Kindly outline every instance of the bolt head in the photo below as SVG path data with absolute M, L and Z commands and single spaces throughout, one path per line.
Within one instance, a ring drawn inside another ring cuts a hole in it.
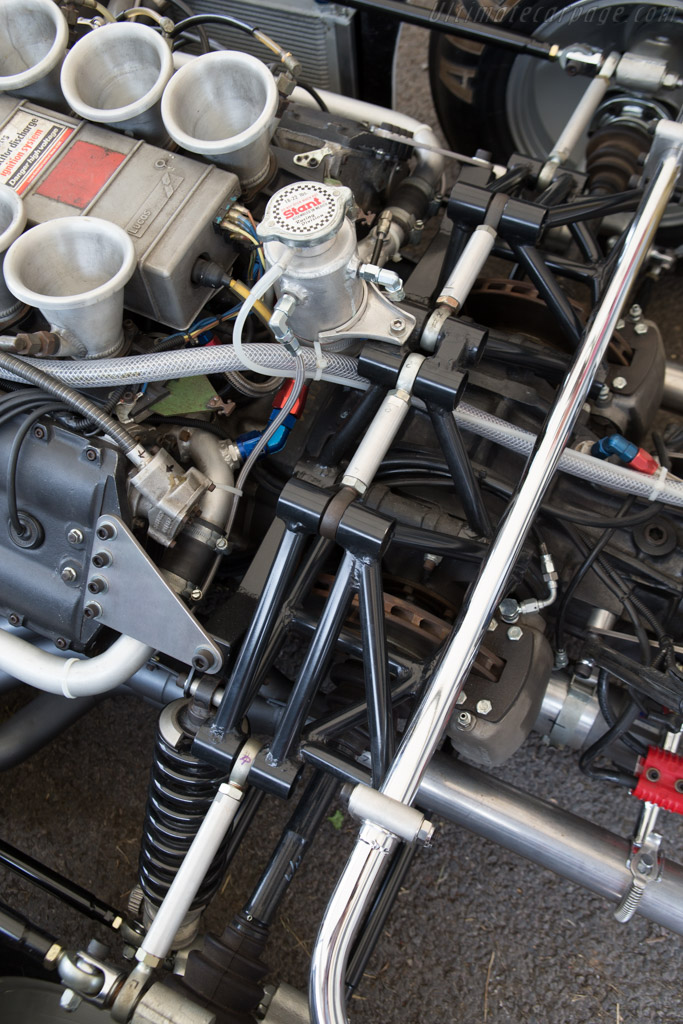
M 523 635 L 523 631 L 521 627 L 517 625 L 514 625 L 509 627 L 507 631 L 507 638 L 511 641 L 516 642 L 522 639 Z
M 78 1009 L 82 1001 L 82 999 L 80 995 L 71 989 L 67 988 L 61 995 L 60 1000 L 60 1007 L 67 1012 L 73 1012 Z
M 228 548 L 228 540 L 224 537 L 219 537 L 216 542 L 216 549 L 222 551 Z
M 202 589 L 196 588 L 192 590 L 190 596 L 191 600 L 197 602 L 201 600 L 203 596 Z
M 67 538 L 69 542 L 74 545 L 78 545 L 82 543 L 84 539 L 84 534 L 79 528 L 73 528 L 68 531 Z
M 634 320 L 639 319 L 642 315 L 642 309 L 639 304 L 633 304 L 629 310 L 629 316 Z
M 401 333 L 405 328 L 405 321 L 401 318 L 394 318 L 390 324 L 390 329 L 392 333 Z
M 467 702 L 467 695 L 463 690 L 458 696 L 456 701 L 456 705 L 461 705 Z
M 492 704 L 490 700 L 486 699 L 482 699 L 477 702 L 476 709 L 478 714 L 483 715 L 488 715 L 492 710 Z
M 512 598 L 504 598 L 499 605 L 499 612 L 503 620 L 508 623 L 515 623 L 519 615 L 519 605 L 516 599 Z
M 641 321 L 634 325 L 634 332 L 639 335 L 645 335 L 648 331 L 648 325 Z
M 616 324 L 615 327 L 616 330 L 623 330 L 625 326 L 625 322 L 623 319 L 619 319 Z
M 612 384 L 612 388 L 616 390 L 622 390 L 626 387 L 627 383 L 626 379 L 622 376 L 618 376 L 613 379 Z
M 61 571 L 60 575 L 62 580 L 66 583 L 73 583 L 77 578 L 77 572 L 73 567 L 69 566 L 65 566 Z
M 98 603 L 93 601 L 88 603 L 84 608 L 83 615 L 86 619 L 94 619 L 99 617 L 102 613 L 102 608 Z
M 435 825 L 425 819 L 422 824 L 415 839 L 427 847 L 431 846 L 436 829 Z
M 471 727 L 473 720 L 472 714 L 466 711 L 463 711 L 458 714 L 456 723 L 458 729 L 465 730 Z

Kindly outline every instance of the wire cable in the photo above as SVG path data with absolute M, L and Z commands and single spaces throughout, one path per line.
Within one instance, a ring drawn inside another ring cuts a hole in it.
M 149 456 L 130 433 L 116 420 L 91 401 L 36 367 L 5 353 L 0 353 L 0 367 L 25 380 L 58 399 L 79 414 L 85 416 L 95 424 L 117 444 L 134 465 L 140 466 Z

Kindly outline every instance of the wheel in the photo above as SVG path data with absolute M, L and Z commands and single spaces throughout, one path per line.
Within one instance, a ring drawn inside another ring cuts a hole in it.
M 572 78 L 558 65 L 439 33 L 432 33 L 430 44 L 430 81 L 436 109 L 450 146 L 470 154 L 477 148 L 489 149 L 496 160 L 505 162 L 513 151 L 537 157 L 546 156 L 587 85 L 584 77 Z M 464 10 L 469 19 L 501 25 L 520 33 L 561 45 L 582 42 L 604 49 L 629 50 L 648 56 L 666 57 L 670 70 L 683 74 L 683 2 L 645 4 L 612 0 L 580 0 L 574 3 L 550 0 L 505 0 L 498 6 L 484 0 L 462 0 L 457 12 Z M 658 98 L 659 105 L 644 104 L 643 119 L 651 120 L 653 116 L 675 116 L 683 101 L 683 88 Z M 607 100 L 625 99 L 622 89 L 608 92 Z M 575 166 L 581 166 L 584 154 L 582 149 L 576 152 Z

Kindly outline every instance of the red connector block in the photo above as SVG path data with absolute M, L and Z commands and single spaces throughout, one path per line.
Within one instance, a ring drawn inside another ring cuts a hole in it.
M 648 475 L 654 475 L 660 468 L 659 463 L 644 449 L 640 447 L 637 453 L 629 463 L 630 468 Z
M 279 409 L 283 408 L 291 392 L 294 385 L 294 380 L 287 380 L 274 396 L 272 404 L 273 409 Z M 297 419 L 300 418 L 304 408 L 309 387 L 305 386 L 302 389 L 298 399 L 290 411 L 290 415 Z
M 639 780 L 632 794 L 639 799 L 650 802 L 675 813 L 683 814 L 683 756 L 651 746 L 647 755 L 639 764 Z

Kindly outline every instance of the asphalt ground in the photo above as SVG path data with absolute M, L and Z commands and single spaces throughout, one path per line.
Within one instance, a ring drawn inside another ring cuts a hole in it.
M 639 918 L 624 927 L 613 921 L 610 904 L 455 826 L 441 822 L 434 847 L 419 853 L 350 1010 L 351 1021 L 379 1024 L 622 1024 L 680 1024 L 683 1014 L 680 987 L 681 939 Z M 62 871 L 113 904 L 123 908 L 134 878 L 157 712 L 131 697 L 108 699 L 45 750 L 0 778 L 1 833 L 6 839 Z M 310 952 L 323 909 L 358 830 L 347 818 L 326 822 L 282 905 L 266 955 L 273 977 L 305 989 Z M 548 799 L 621 835 L 630 835 L 640 805 L 621 790 L 589 781 L 579 774 L 574 755 L 533 738 L 497 773 L 520 788 Z M 266 800 L 205 919 L 208 930 L 220 931 L 249 894 L 291 809 L 275 800 Z M 26 913 L 66 944 L 81 949 L 92 935 L 106 940 L 106 931 L 0 870 L 1 899 Z M 426 85 L 424 36 L 418 29 L 402 33 L 399 107 L 425 120 L 433 119 Z M 678 274 L 657 289 L 649 314 L 660 320 L 672 356 L 681 351 L 681 327 L 677 307 L 683 294 Z M 680 860 L 681 822 L 664 812 L 661 821 L 666 856 Z M 8 714 L 27 697 L 21 692 L 0 699 L 0 717 Z

